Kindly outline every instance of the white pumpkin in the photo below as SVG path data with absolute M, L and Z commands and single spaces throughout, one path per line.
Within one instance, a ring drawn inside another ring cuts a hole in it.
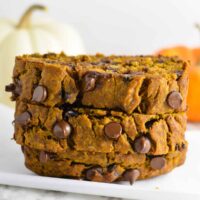
M 31 21 L 32 13 L 36 10 L 45 10 L 46 8 L 40 5 L 33 5 L 24 13 L 18 23 L 16 23 L 10 20 L 0 20 L 0 102 L 8 105 L 12 105 L 9 99 L 10 94 L 9 94 L 4 91 L 5 85 L 9 84 L 13 80 L 11 80 L 15 57 L 15 56 L 25 54 L 36 53 L 59 52 L 64 51 L 66 54 L 71 55 L 83 54 L 85 53 L 82 41 L 79 35 L 72 27 L 49 20 L 38 20 L 35 22 Z

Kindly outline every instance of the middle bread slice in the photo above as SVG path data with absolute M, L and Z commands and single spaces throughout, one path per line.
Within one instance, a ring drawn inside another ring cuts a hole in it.
M 162 155 L 181 149 L 186 143 L 184 135 L 186 127 L 186 116 L 184 112 L 170 114 L 154 115 L 150 115 L 134 113 L 130 115 L 119 112 L 106 110 L 82 108 L 73 108 L 66 105 L 59 107 L 54 107 L 50 108 L 38 105 L 34 105 L 18 101 L 16 105 L 16 110 L 14 123 L 15 129 L 14 138 L 18 144 L 27 146 L 31 148 L 56 153 L 72 151 L 106 153 L 119 153 L 123 154 L 132 153 L 138 153 L 150 155 Z

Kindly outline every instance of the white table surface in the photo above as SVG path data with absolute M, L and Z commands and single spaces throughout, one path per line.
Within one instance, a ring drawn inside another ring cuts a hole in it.
M 41 190 L 35 189 L 31 189 L 19 187 L 9 186 L 4 185 L 0 185 L 0 200 L 19 200 L 23 199 L 30 200 L 65 200 L 63 199 L 68 200 L 116 200 L 119 198 L 114 198 L 95 196 L 79 194 L 68 193 L 51 191 Z M 189 123 L 191 124 L 188 124 L 188 130 L 200 130 L 200 123 L 193 124 Z
M 115 198 L 103 197 L 87 195 L 79 194 L 68 193 L 51 191 L 34 189 L 30 189 L 17 187 L 10 186 L 0 185 L 0 200 L 23 200 L 21 199 L 28 200 L 119 200 L 119 198 Z

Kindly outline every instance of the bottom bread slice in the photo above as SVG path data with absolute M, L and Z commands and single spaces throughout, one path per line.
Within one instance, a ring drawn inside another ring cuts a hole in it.
M 183 148 L 165 155 L 155 156 L 145 156 L 141 154 L 124 154 L 114 153 L 108 154 L 102 153 L 80 152 L 71 152 L 71 159 L 67 152 L 62 154 L 49 153 L 44 151 L 37 150 L 26 146 L 21 146 L 25 157 L 25 163 L 26 167 L 37 174 L 44 176 L 59 177 L 68 178 L 81 179 L 99 182 L 129 181 L 131 184 L 135 181 L 141 179 L 146 179 L 152 177 L 161 175 L 166 173 L 170 171 L 176 167 L 183 164 L 185 160 L 187 149 L 187 144 L 186 142 Z M 104 161 L 101 160 L 105 157 Z

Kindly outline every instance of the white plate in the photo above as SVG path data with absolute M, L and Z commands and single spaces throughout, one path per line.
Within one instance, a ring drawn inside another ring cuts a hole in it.
M 37 176 L 25 168 L 23 164 L 24 163 L 21 151 L 18 145 L 12 140 L 13 128 L 11 124 L 13 117 L 13 111 L 1 105 L 0 106 L 0 184 L 20 186 L 34 188 L 68 192 L 114 197 L 117 197 L 135 199 L 154 199 L 152 200 L 160 199 L 164 200 L 175 199 L 173 200 L 182 199 L 180 200 L 189 199 L 200 199 L 200 155 L 199 157 L 200 149 L 200 131 L 187 131 L 186 135 L 190 144 L 187 159 L 185 165 L 177 168 L 170 173 L 159 177 L 143 181 L 139 181 L 131 186 L 125 183 L 115 184 L 109 184 L 75 180 Z

